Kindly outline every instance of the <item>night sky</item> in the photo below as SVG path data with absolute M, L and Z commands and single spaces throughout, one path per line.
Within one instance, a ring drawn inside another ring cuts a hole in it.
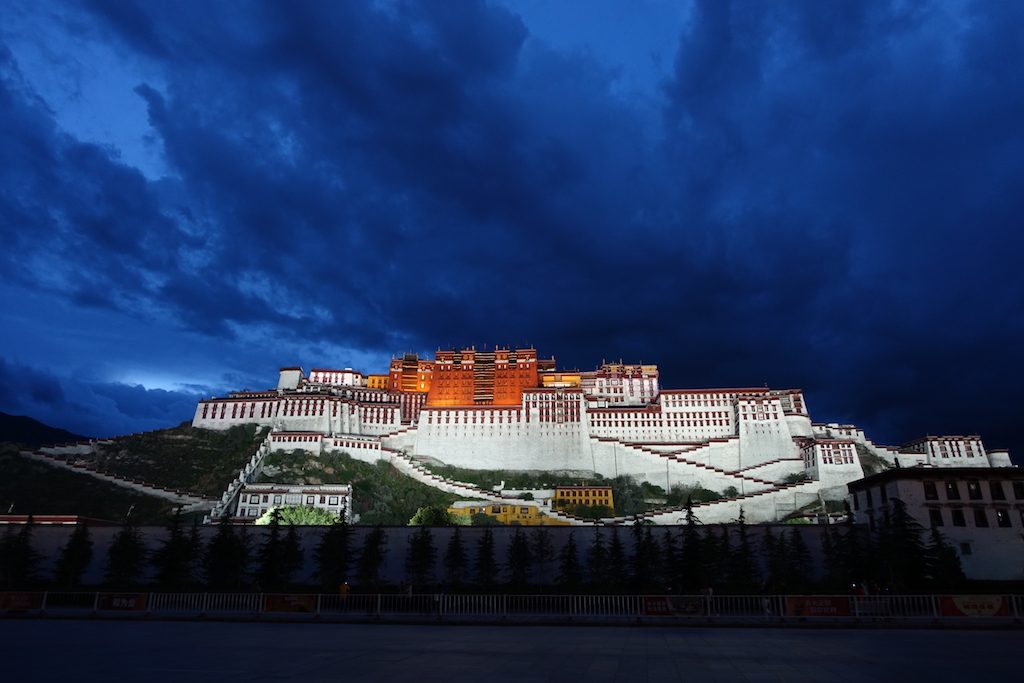
M 531 344 L 566 368 L 591 369 L 605 359 L 659 363 L 664 387 L 762 386 L 803 388 L 814 420 L 855 422 L 880 443 L 899 443 L 927 433 L 981 433 L 989 446 L 1009 446 L 1020 463 L 1024 316 L 1024 2 L 680 1 L 566 2 L 58 2 L 6 0 L 0 8 L 0 408 L 94 436 L 163 427 L 191 418 L 197 396 L 272 386 L 283 364 L 383 372 L 392 354 L 460 345 Z

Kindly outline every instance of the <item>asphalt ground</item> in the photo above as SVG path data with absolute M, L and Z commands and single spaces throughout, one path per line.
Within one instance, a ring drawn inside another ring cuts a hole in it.
M 1021 681 L 1020 647 L 1024 642 L 1020 630 L 721 628 L 259 623 L 16 619 L 0 621 L 0 678 L 5 681 L 103 681 L 186 682 L 338 681 L 427 682 L 438 681 L 591 683 L 605 681 L 854 681 L 861 683 L 876 681 Z

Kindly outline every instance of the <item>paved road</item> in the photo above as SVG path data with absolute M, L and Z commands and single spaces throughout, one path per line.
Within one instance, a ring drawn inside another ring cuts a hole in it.
M 604 681 L 820 681 L 839 682 L 912 681 L 1020 680 L 1019 647 L 1024 641 L 1021 631 L 883 630 L 628 627 L 458 626 L 7 620 L 0 620 L 0 653 L 4 681 L 101 681 L 188 682 L 337 681 L 426 682 L 439 681 L 596 683 Z

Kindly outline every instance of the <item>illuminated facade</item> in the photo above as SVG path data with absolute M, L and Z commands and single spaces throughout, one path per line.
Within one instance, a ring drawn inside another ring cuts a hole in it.
M 614 509 L 614 501 L 611 486 L 559 486 L 554 489 L 552 503 L 554 507 L 579 505 L 594 506 L 604 506 L 610 509 Z
M 350 370 L 315 369 L 308 376 L 299 368 L 282 368 L 276 390 L 239 392 L 198 402 L 193 426 L 223 430 L 237 424 L 256 423 L 273 427 L 271 448 L 345 451 L 370 462 L 394 452 L 468 468 L 583 472 L 612 477 L 626 475 L 669 489 L 678 484 L 735 493 L 736 507 L 718 506 L 734 519 L 741 503 L 751 519 L 760 504 L 760 519 L 773 519 L 820 496 L 842 499 L 846 484 L 863 476 L 863 458 L 882 464 L 975 467 L 1009 466 L 1008 453 L 986 449 L 978 437 L 929 437 L 898 448 L 875 444 L 853 425 L 812 423 L 801 389 L 754 387 L 662 390 L 656 365 L 605 363 L 593 371 L 558 371 L 553 359 L 540 359 L 535 348 L 481 350 L 440 350 L 432 360 L 410 353 L 391 361 L 384 389 L 381 377 Z M 675 523 L 680 516 L 674 513 L 651 521 Z M 705 522 L 716 517 L 704 510 Z
M 273 508 L 295 506 L 321 509 L 344 518 L 348 522 L 352 521 L 351 507 L 352 487 L 348 485 L 329 484 L 303 485 L 265 483 L 263 484 L 245 484 L 240 493 L 236 517 L 252 521 L 266 513 Z
M 457 501 L 448 507 L 448 513 L 462 517 L 468 523 L 473 515 L 483 514 L 492 518 L 498 523 L 506 525 L 553 526 L 566 526 L 569 522 L 545 514 L 541 506 L 535 502 L 518 500 L 495 502 L 473 501 Z

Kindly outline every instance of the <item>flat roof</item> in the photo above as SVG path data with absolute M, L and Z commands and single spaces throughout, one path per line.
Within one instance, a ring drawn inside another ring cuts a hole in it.
M 1013 467 L 915 467 L 894 467 L 847 484 L 849 491 L 859 490 L 892 481 L 903 480 L 933 480 L 959 478 L 971 478 L 980 479 L 1007 478 L 1024 479 L 1024 469 Z

